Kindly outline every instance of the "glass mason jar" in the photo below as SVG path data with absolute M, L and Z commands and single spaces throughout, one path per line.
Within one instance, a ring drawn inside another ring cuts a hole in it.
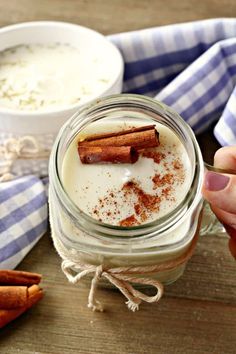
M 148 97 L 128 94 L 123 94 L 106 97 L 96 101 L 82 109 L 71 118 L 61 129 L 53 147 L 50 159 L 49 172 L 50 185 L 49 192 L 50 223 L 55 246 L 63 258 L 76 259 L 83 263 L 98 266 L 102 264 L 105 268 L 159 265 L 169 261 L 174 261 L 183 255 L 190 246 L 199 229 L 202 204 L 201 188 L 203 180 L 204 166 L 199 146 L 191 129 L 178 114 L 162 103 Z M 62 167 L 63 159 L 68 148 L 73 139 L 87 127 L 96 122 L 124 119 L 130 121 L 134 118 L 144 124 L 151 124 L 160 123 L 168 127 L 177 135 L 187 151 L 191 165 L 191 186 L 184 199 L 174 210 L 157 220 L 144 224 L 132 227 L 113 226 L 98 221 L 86 214 L 76 206 L 67 194 L 62 183 Z M 169 268 L 151 275 L 165 284 L 171 283 L 179 278 L 183 274 L 186 262 Z M 66 256 L 61 252 L 62 247 L 66 252 Z M 179 235 L 177 242 L 173 241 Z

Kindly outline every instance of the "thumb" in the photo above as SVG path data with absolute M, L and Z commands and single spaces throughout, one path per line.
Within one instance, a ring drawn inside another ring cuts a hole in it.
M 223 223 L 228 233 L 231 237 L 229 241 L 229 249 L 236 260 L 236 195 L 236 176 L 224 175 L 213 172 L 206 172 L 203 186 L 202 191 L 204 197 L 211 205 L 213 211 L 221 222 Z
M 215 207 L 223 210 L 227 212 L 232 214 L 236 214 L 236 176 L 229 175 L 225 175 L 213 172 L 208 171 L 205 175 L 204 184 L 202 190 L 203 195 L 207 201 Z

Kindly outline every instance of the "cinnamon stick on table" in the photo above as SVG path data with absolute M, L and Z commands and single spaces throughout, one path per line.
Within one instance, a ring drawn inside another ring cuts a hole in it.
M 22 307 L 20 307 L 16 309 L 5 309 L 0 310 L 0 328 L 4 327 L 7 324 L 18 317 L 22 314 L 28 309 L 32 307 L 35 304 L 43 297 L 43 293 L 42 289 L 40 289 L 38 285 L 32 285 L 28 290 L 28 299 L 26 305 Z
M 39 284 L 42 278 L 41 274 L 14 270 L 0 270 L 0 285 L 6 284 L 9 285 L 24 285 L 29 286 L 35 284 Z
M 138 150 L 146 148 L 155 147 L 159 145 L 159 134 L 156 130 L 154 125 L 149 125 L 112 133 L 92 135 L 83 140 L 78 142 L 78 150 L 81 162 L 86 164 L 99 163 L 133 163 L 137 161 L 138 157 Z
M 26 306 L 28 299 L 28 288 L 25 286 L 0 286 L 0 309 L 11 309 Z

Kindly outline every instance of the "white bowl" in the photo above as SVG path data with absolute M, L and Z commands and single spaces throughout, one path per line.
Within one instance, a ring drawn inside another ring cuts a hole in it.
M 38 111 L 25 111 L 0 107 L 0 147 L 4 145 L 9 138 L 17 138 L 27 135 L 36 137 L 42 149 L 50 149 L 55 137 L 63 123 L 74 113 L 83 106 L 94 99 L 104 96 L 121 92 L 122 88 L 123 75 L 124 65 L 122 57 L 118 50 L 106 37 L 95 31 L 88 28 L 73 24 L 61 22 L 47 21 L 36 21 L 8 26 L 0 29 L 0 51 L 10 47 L 22 44 L 43 44 L 59 42 L 69 44 L 80 49 L 81 54 L 86 57 L 92 55 L 93 53 L 102 58 L 106 63 L 105 67 L 109 64 L 109 72 L 112 72 L 110 83 L 97 95 L 89 96 L 86 102 L 52 110 Z M 37 163 L 34 162 L 34 168 L 12 168 L 16 174 L 37 173 Z

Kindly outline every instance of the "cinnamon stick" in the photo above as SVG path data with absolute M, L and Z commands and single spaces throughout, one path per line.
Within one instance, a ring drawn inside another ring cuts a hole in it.
M 101 163 L 111 163 L 115 164 L 120 163 L 135 163 L 138 158 L 138 154 L 137 150 L 130 146 L 80 146 L 79 144 L 78 149 L 79 155 L 82 163 L 86 164 Z
M 1 286 L 0 289 L 0 309 L 11 309 L 26 306 L 28 299 L 28 288 L 25 286 Z
M 42 289 L 40 289 L 38 285 L 32 285 L 28 290 L 28 300 L 26 305 L 22 307 L 15 309 L 6 310 L 2 309 L 0 311 L 0 328 L 4 327 L 7 324 L 18 317 L 22 314 L 28 309 L 32 307 L 34 305 L 43 297 L 43 293 Z
M 98 134 L 90 136 L 83 140 L 78 143 L 79 146 L 131 146 L 137 148 L 135 149 L 140 149 L 152 147 L 157 147 L 159 144 L 159 134 L 156 130 L 154 125 L 147 125 L 149 126 L 144 126 L 130 129 L 112 133 L 102 134 Z
M 0 285 L 4 284 L 11 285 L 24 285 L 29 286 L 35 284 L 39 284 L 39 281 L 40 283 L 42 277 L 41 274 L 14 270 L 0 270 Z

